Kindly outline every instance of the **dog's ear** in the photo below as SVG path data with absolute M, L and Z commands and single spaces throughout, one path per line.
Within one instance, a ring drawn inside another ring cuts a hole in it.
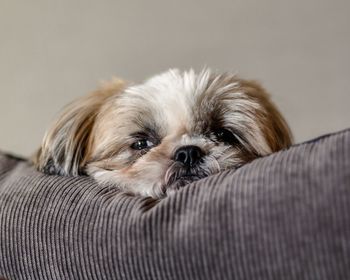
M 256 116 L 269 146 L 272 152 L 275 152 L 287 148 L 292 145 L 293 141 L 293 137 L 290 129 L 286 121 L 280 112 L 272 101 L 271 102 L 270 96 L 265 90 L 258 82 L 251 80 L 241 80 L 241 86 L 244 92 L 248 95 L 258 100 L 261 105 L 263 106 L 264 110 L 256 110 Z
M 92 141 L 92 135 L 96 118 L 100 111 L 102 106 L 125 88 L 125 83 L 117 78 L 111 82 L 103 86 L 98 90 L 69 104 L 62 112 L 58 118 L 54 122 L 51 128 L 48 130 L 38 151 L 33 157 L 33 161 L 37 168 L 39 170 L 49 174 L 70 175 L 75 175 L 84 174 L 84 167 L 90 156 Z

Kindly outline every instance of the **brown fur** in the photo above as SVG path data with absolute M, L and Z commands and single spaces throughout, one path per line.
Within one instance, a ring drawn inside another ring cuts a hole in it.
M 125 88 L 125 83 L 117 78 L 111 82 L 102 86 L 100 89 L 91 94 L 77 100 L 68 105 L 64 110 L 51 128 L 46 134 L 40 148 L 33 158 L 34 162 L 39 169 L 51 174 L 69 174 L 76 175 L 80 174 L 86 163 L 92 158 L 92 149 L 95 139 L 94 135 L 95 125 L 95 121 L 103 106 L 109 99 L 118 94 Z M 70 160 L 66 160 L 68 156 Z
M 170 190 L 178 188 L 191 181 L 184 177 L 187 171 L 174 158 L 175 150 L 184 145 L 196 145 L 203 151 L 204 164 L 190 170 L 195 174 L 194 178 L 199 179 L 214 173 L 230 168 L 234 169 L 258 157 L 289 147 L 292 142 L 291 132 L 286 122 L 264 89 L 257 82 L 240 79 L 230 74 L 212 74 L 206 70 L 196 76 L 193 72 L 170 71 L 140 85 L 128 87 L 120 80 L 116 80 L 93 93 L 68 105 L 45 136 L 42 144 L 34 160 L 38 169 L 50 174 L 75 175 L 86 173 L 101 182 L 116 183 L 120 188 L 129 192 L 160 197 Z M 227 128 L 239 138 L 236 146 L 228 145 L 215 140 L 212 132 L 218 128 Z M 133 150 L 131 147 L 139 133 L 144 133 L 154 146 L 146 150 Z

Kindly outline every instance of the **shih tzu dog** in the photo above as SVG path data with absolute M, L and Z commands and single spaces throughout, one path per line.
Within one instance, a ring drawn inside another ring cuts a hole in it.
M 263 88 L 255 82 L 241 79 L 230 73 L 216 74 L 207 69 L 197 74 L 193 71 L 181 72 L 177 70 L 170 70 L 154 77 L 139 85 L 128 85 L 120 80 L 115 80 L 105 85 L 95 92 L 68 105 L 46 134 L 41 147 L 35 157 L 35 164 L 39 170 L 49 174 L 72 175 L 87 174 L 101 183 L 112 184 L 129 193 L 159 198 L 191 182 L 228 169 L 235 169 L 254 159 L 283 149 L 291 145 L 291 133 L 284 119 Z

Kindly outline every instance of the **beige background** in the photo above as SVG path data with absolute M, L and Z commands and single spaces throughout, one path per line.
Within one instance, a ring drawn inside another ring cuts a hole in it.
M 350 55 L 350 0 L 308 0 L 286 1 L 281 0 L 199 1 L 166 1 L 162 0 L 118 1 L 79 1 L 63 0 L 59 1 L 37 0 L 33 1 L 1 0 L 0 7 L 0 149 L 28 156 L 39 144 L 46 128 L 59 109 L 74 98 L 84 94 L 96 87 L 99 81 L 117 75 L 131 80 L 140 81 L 152 75 L 172 67 L 201 69 L 204 65 L 220 70 L 238 71 L 241 76 L 259 79 L 271 93 L 289 122 L 298 142 L 329 132 L 335 131 L 350 126 Z

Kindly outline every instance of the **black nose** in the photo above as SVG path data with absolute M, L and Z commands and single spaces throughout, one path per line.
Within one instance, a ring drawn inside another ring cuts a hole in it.
M 175 161 L 183 163 L 186 167 L 191 167 L 198 163 L 203 156 L 203 152 L 198 146 L 190 145 L 188 146 L 184 146 L 177 149 L 175 153 L 174 158 Z

